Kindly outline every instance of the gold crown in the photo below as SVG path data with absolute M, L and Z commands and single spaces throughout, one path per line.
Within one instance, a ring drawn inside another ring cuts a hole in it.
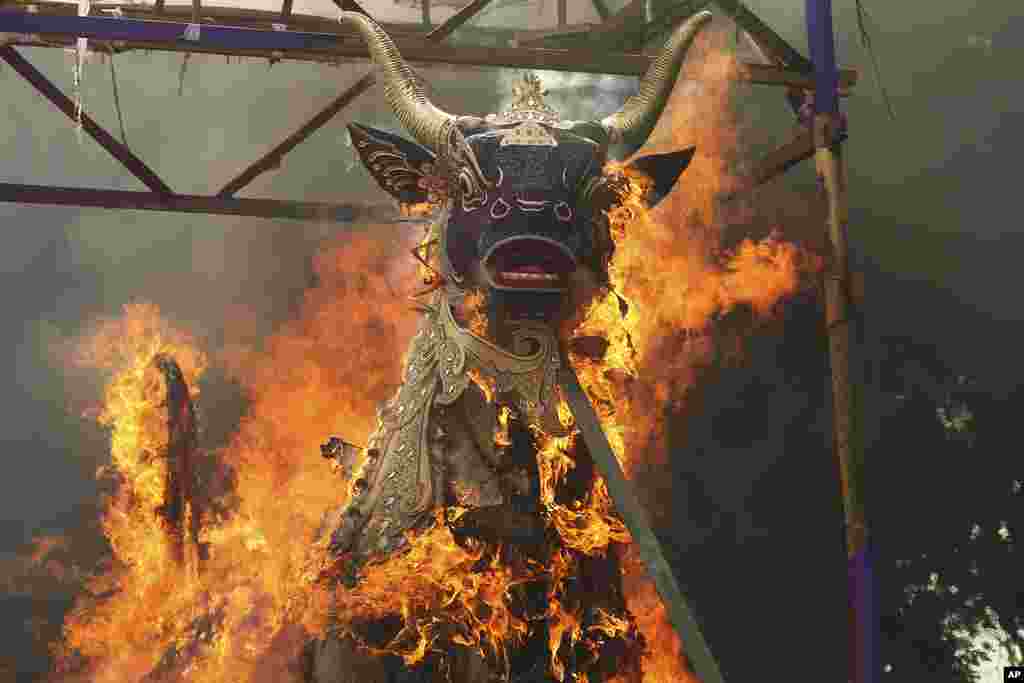
M 558 112 L 545 102 L 544 98 L 547 93 L 538 77 L 531 72 L 525 72 L 522 81 L 513 86 L 513 97 L 512 102 L 508 109 L 496 116 L 492 115 L 487 118 L 491 120 L 511 122 L 518 121 L 532 121 L 550 124 L 557 123 L 560 119 Z

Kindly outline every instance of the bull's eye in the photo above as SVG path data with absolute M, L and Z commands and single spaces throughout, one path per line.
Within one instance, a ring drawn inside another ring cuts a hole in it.
M 459 185 L 463 210 L 467 212 L 475 210 L 485 204 L 487 200 L 487 192 L 476 186 L 468 171 L 464 170 L 459 173 L 458 180 Z
M 487 192 L 477 198 L 463 193 L 462 198 L 462 207 L 464 212 L 468 213 L 474 211 L 484 205 L 487 200 Z
M 573 213 L 571 208 L 564 200 L 559 202 L 554 205 L 554 212 L 557 219 L 562 222 L 568 222 L 572 220 Z
M 490 215 L 492 219 L 499 220 L 507 216 L 511 210 L 511 206 L 505 200 L 500 197 L 499 196 L 491 206 Z

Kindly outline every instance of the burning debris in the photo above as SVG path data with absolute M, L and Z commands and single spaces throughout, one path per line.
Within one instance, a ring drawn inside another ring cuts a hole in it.
M 328 441 L 321 445 L 321 456 L 328 460 L 337 468 L 341 478 L 347 480 L 351 479 L 353 471 L 362 449 L 337 437 L 331 437 Z

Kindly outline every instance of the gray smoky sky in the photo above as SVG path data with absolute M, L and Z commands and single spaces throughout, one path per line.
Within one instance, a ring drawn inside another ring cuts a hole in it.
M 1024 62 L 1024 21 L 1012 2 L 968 3 L 940 0 L 924 4 L 865 0 L 874 47 L 897 120 L 891 122 L 859 36 L 853 0 L 835 3 L 839 62 L 862 72 L 854 96 L 843 102 L 850 121 L 850 236 L 855 249 L 881 275 L 867 290 L 875 326 L 918 330 L 961 360 L 993 375 L 1021 343 L 1024 318 L 1017 294 L 1021 223 L 1018 190 L 1024 104 L 1019 68 Z M 321 241 L 349 228 L 335 224 L 17 205 L 0 203 L 0 363 L 7 366 L 0 388 L 0 422 L 6 466 L 0 480 L 0 553 L 9 553 L 35 533 L 73 524 L 78 506 L 96 497 L 91 474 L 103 445 L 85 439 L 78 418 L 67 414 L 65 378 L 46 350 L 53 340 L 78 333 L 95 316 L 115 313 L 130 300 L 154 301 L 174 320 L 215 340 L 223 338 L 225 311 L 240 305 L 255 311 L 267 334 L 289 316 L 312 276 L 310 260 Z M 192 56 L 182 74 L 182 55 L 136 53 L 118 57 L 115 63 L 128 144 L 178 192 L 210 193 L 315 113 L 369 68 L 365 63 L 334 67 Z M 86 135 L 80 142 L 72 124 L 6 66 L 0 66 L 0 181 L 124 189 L 144 189 Z M 286 157 L 280 170 L 260 176 L 242 195 L 328 201 L 386 199 L 357 162 L 342 124 L 350 120 L 396 130 L 378 85 Z M 449 111 L 484 114 L 505 105 L 515 73 L 483 68 L 418 68 L 438 104 Z M 609 113 L 635 88 L 635 79 L 543 73 L 553 103 L 572 119 Z M 744 98 L 750 119 L 764 125 L 766 138 L 781 145 L 793 127 L 779 89 L 754 86 Z M 117 136 L 109 65 L 96 59 L 85 66 L 83 87 L 85 108 Z M 803 2 L 750 0 L 749 7 L 799 49 L 804 50 Z M 72 60 L 60 50 L 30 49 L 22 52 L 69 94 L 72 90 Z M 728 472 L 708 457 L 697 475 L 711 482 L 706 489 L 726 491 Z M 814 179 L 806 166 L 780 182 L 810 185 Z M 913 300 L 900 287 L 905 282 L 937 295 Z M 965 311 L 988 326 L 971 330 L 955 317 Z M 740 511 L 744 500 L 724 493 L 718 504 Z

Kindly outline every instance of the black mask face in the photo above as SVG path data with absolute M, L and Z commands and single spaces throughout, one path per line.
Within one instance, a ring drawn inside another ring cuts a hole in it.
M 465 289 L 485 289 L 491 320 L 552 321 L 563 306 L 571 277 L 579 268 L 589 268 L 602 283 L 611 247 L 605 211 L 616 202 L 615 178 L 604 175 L 606 149 L 583 135 L 539 122 L 489 123 L 476 119 L 462 131 L 488 186 L 473 196 L 453 196 L 441 235 L 442 272 Z M 435 171 L 436 160 L 431 152 L 398 136 L 353 124 L 350 129 L 357 152 L 380 185 L 405 204 L 428 201 L 429 176 Z M 652 203 L 668 192 L 693 155 L 693 150 L 641 157 L 629 165 L 653 178 Z

